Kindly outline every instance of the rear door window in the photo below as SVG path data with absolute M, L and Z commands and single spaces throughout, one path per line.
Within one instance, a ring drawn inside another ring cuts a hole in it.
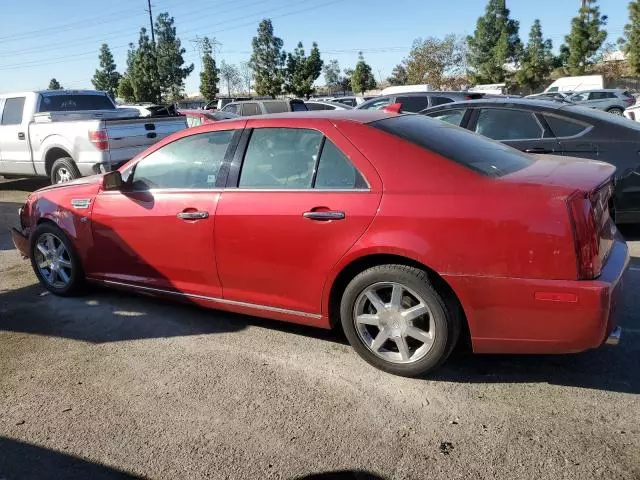
M 238 112 L 238 105 L 236 104 L 226 104 L 221 111 L 230 113 L 237 114 Z
M 253 116 L 261 114 L 261 111 L 259 106 L 258 103 L 244 103 L 246 104 L 242 104 L 242 115 L 245 116 Z
M 2 114 L 1 125 L 18 125 L 22 123 L 23 112 L 24 108 L 25 98 L 27 97 L 16 97 L 12 98 L 6 98 Z
M 306 105 L 308 110 L 314 111 L 321 110 L 333 110 L 336 108 L 335 107 L 328 105 L 317 103 L 307 103 Z
M 533 113 L 526 111 L 507 109 L 494 108 L 488 109 L 482 108 L 479 112 L 475 128 L 475 132 L 495 140 L 510 140 L 539 139 L 543 137 L 544 130 Z
M 360 109 L 365 109 L 378 110 L 390 104 L 391 104 L 391 97 L 386 97 L 378 99 L 377 99 L 366 104 L 361 106 Z
M 396 98 L 396 103 L 401 103 L 402 106 L 401 109 L 403 111 L 415 113 L 419 112 L 429 107 L 429 100 L 427 96 L 400 96 Z
M 553 133 L 554 137 L 569 137 L 578 135 L 586 130 L 589 126 L 569 119 L 564 117 L 560 117 L 553 115 L 544 114 L 544 118 Z
M 266 112 L 270 114 L 275 113 L 283 113 L 288 111 L 286 102 L 282 101 L 276 101 L 272 102 L 264 102 L 264 105 Z
M 361 175 L 349 160 L 329 139 L 325 139 L 319 161 L 314 187 L 318 189 L 354 189 L 367 188 L 367 184 Z
M 302 102 L 291 102 L 291 111 L 295 111 L 293 112 L 300 111 L 306 111 L 308 110 L 306 105 Z
M 450 109 L 428 114 L 429 116 L 456 126 L 460 126 L 464 117 L 466 109 Z
M 446 97 L 438 96 L 434 96 L 432 97 L 431 98 L 431 106 L 435 106 L 453 102 L 454 100 L 450 98 Z
M 415 144 L 427 150 L 440 155 L 486 176 L 499 177 L 522 169 L 532 164 L 534 160 L 529 156 L 504 144 L 473 134 L 464 129 L 421 115 L 400 115 L 373 122 L 369 125 Z

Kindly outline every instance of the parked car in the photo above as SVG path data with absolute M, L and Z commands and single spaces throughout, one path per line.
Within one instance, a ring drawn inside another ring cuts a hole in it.
M 356 109 L 369 110 L 377 110 L 391 104 L 400 103 L 402 112 L 409 112 L 416 113 L 433 106 L 463 100 L 467 100 L 483 98 L 484 94 L 480 93 L 462 92 L 410 92 L 393 95 L 388 95 L 376 97 L 357 106 Z
M 186 120 L 180 117 L 139 118 L 138 109 L 119 109 L 105 92 L 92 91 L 52 90 L 17 93 L 0 94 L 0 175 L 7 177 L 45 176 L 53 183 L 66 182 L 83 176 L 113 170 L 136 155 L 150 145 L 176 131 L 186 128 Z
M 568 100 L 579 105 L 605 111 L 609 113 L 622 116 L 625 109 L 635 104 L 637 99 L 628 91 L 621 89 L 600 89 L 596 90 L 582 91 L 569 96 Z
M 227 112 L 206 110 L 182 109 L 184 110 L 179 110 L 179 114 L 185 116 L 188 127 L 193 127 L 208 123 L 212 123 L 217 121 L 238 118 L 239 115 Z
M 640 223 L 640 215 L 640 124 L 620 117 L 577 105 L 535 100 L 500 100 L 492 99 L 443 105 L 424 111 L 426 115 L 460 126 L 529 153 L 551 153 L 568 157 L 576 157 L 609 162 L 617 168 L 613 205 L 617 223 Z
M 620 334 L 615 315 L 629 258 L 628 248 L 612 223 L 606 206 L 612 192 L 613 166 L 599 162 L 534 157 L 465 130 L 420 115 L 356 110 L 230 120 L 183 131 L 157 144 L 115 172 L 78 181 L 74 185 L 49 187 L 31 194 L 19 214 L 20 229 L 13 229 L 13 240 L 21 254 L 30 257 L 37 278 L 55 295 L 72 295 L 87 281 L 150 294 L 177 298 L 200 305 L 325 328 L 340 324 L 353 348 L 370 364 L 398 375 L 422 375 L 440 365 L 467 331 L 475 352 L 512 353 L 571 353 L 618 341 Z
M 577 76 L 561 77 L 550 84 L 544 91 L 545 93 L 554 92 L 560 92 L 571 93 L 579 91 L 593 90 L 606 88 L 608 83 L 610 83 L 607 78 L 602 75 L 588 75 L 584 76 Z
M 355 107 L 375 97 L 372 96 L 342 96 L 340 97 L 334 97 L 330 99 L 330 101 L 343 104 L 348 106 Z
M 638 122 L 640 122 L 640 104 L 637 103 L 632 106 L 628 107 L 624 112 L 624 116 L 629 119 Z
M 568 100 L 570 93 L 554 92 L 546 92 L 548 93 L 542 92 L 544 93 L 533 94 L 525 96 L 524 98 L 555 101 L 566 103 L 573 103 Z
M 241 116 L 249 116 L 297 111 L 308 111 L 304 101 L 297 99 L 272 99 L 268 100 L 254 100 L 228 103 L 221 111 L 229 113 L 237 114 Z
M 250 97 L 222 97 L 213 100 L 207 103 L 203 108 L 205 110 L 220 110 L 229 103 L 241 101 L 249 100 L 253 99 Z
M 325 101 L 310 100 L 304 102 L 307 107 L 308 111 L 319 110 L 349 110 L 353 108 L 351 106 L 337 102 Z

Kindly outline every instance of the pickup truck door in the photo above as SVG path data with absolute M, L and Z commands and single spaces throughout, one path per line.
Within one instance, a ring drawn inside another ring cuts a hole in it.
M 28 128 L 30 118 L 25 112 L 28 103 L 25 96 L 18 96 L 14 97 L 6 97 L 0 101 L 0 173 L 31 175 L 35 174 L 29 143 Z
M 241 131 L 221 130 L 186 136 L 155 150 L 123 173 L 129 177 L 121 189 L 102 191 L 95 197 L 92 212 L 93 247 L 86 266 L 87 276 L 121 285 L 131 285 L 190 297 L 222 297 L 214 249 L 214 220 L 222 185 L 225 180 L 225 159 L 235 148 Z

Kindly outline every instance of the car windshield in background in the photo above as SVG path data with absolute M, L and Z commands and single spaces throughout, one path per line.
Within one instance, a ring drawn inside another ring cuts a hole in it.
M 85 110 L 109 110 L 117 108 L 106 95 L 91 95 L 71 94 L 69 95 L 42 95 L 38 111 L 41 112 L 80 111 Z
M 474 170 L 484 175 L 495 177 L 506 175 L 522 169 L 532 164 L 534 160 L 529 156 L 503 144 L 472 133 L 456 126 L 420 115 L 402 115 L 372 122 L 370 125 L 393 135 L 400 137 L 426 149 Z
M 562 107 L 561 111 L 566 111 L 601 120 L 616 124 L 628 128 L 640 131 L 640 122 L 636 122 L 620 115 L 613 115 L 607 112 L 578 105 L 568 105 Z

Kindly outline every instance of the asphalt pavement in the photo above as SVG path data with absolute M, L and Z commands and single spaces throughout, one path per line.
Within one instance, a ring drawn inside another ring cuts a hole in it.
M 66 299 L 44 293 L 30 267 L 14 249 L 7 228 L 15 223 L 17 209 L 40 181 L 0 181 L 0 479 L 61 478 L 257 479 L 328 478 L 440 479 L 640 479 L 640 229 L 624 229 L 634 258 L 626 279 L 626 296 L 622 313 L 623 334 L 621 344 L 573 355 L 556 356 L 472 355 L 458 352 L 430 379 L 407 379 L 384 374 L 358 359 L 341 334 L 209 310 L 99 288 L 82 297 Z

